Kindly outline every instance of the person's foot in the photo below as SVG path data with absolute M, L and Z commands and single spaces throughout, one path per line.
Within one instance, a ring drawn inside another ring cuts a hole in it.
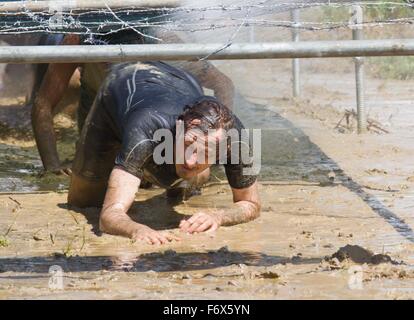
M 70 167 L 58 167 L 52 169 L 46 170 L 40 173 L 39 175 L 41 178 L 45 177 L 49 175 L 64 176 L 68 176 L 68 177 L 72 175 L 72 171 Z

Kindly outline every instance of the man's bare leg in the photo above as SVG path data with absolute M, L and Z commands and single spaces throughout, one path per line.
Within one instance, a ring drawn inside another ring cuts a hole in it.
M 69 84 L 71 78 L 79 64 L 50 64 L 47 69 L 39 88 L 34 98 L 31 118 L 35 138 L 38 150 L 45 170 L 51 172 L 59 174 L 69 174 L 71 170 L 61 167 L 56 145 L 56 138 L 53 125 L 54 112 L 59 102 L 62 98 Z M 79 40 L 78 36 L 74 36 L 68 35 L 62 43 L 64 45 L 78 44 Z

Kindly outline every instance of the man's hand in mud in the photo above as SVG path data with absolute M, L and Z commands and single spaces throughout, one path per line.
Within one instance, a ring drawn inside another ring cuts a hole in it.
M 132 239 L 134 242 L 138 241 L 153 245 L 160 245 L 168 243 L 174 241 L 180 241 L 180 238 L 179 238 L 168 232 L 161 232 L 157 231 L 145 226 L 139 226 L 133 234 Z
M 203 232 L 213 232 L 218 229 L 220 225 L 220 221 L 218 217 L 205 213 L 201 212 L 194 215 L 188 220 L 182 220 L 179 226 L 182 231 L 190 234 Z

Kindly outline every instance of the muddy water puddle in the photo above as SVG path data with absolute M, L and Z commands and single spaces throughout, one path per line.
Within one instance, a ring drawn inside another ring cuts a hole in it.
M 61 177 L 57 177 L 50 175 L 42 176 L 42 165 L 35 147 L 21 147 L 0 143 L 0 192 L 27 192 L 36 191 L 59 190 L 66 190 L 68 185 L 68 179 Z
M 31 186 L 29 182 L 24 181 L 24 177 L 31 176 L 40 165 L 32 151 L 15 146 L 0 144 L 0 192 L 25 191 L 30 191 L 37 190 L 37 186 Z

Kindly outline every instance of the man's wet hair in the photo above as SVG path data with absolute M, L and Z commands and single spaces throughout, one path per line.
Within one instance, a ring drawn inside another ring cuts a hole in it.
M 235 120 L 232 111 L 213 97 L 207 96 L 203 96 L 194 103 L 185 107 L 183 114 L 178 118 L 184 122 L 185 131 L 192 129 L 197 129 L 207 134 L 209 130 L 215 129 L 216 130 L 221 129 L 228 130 L 234 127 L 234 122 Z M 198 124 L 193 124 L 193 120 L 197 120 L 201 122 Z
M 177 119 L 183 121 L 185 133 L 186 131 L 193 129 L 199 130 L 207 135 L 209 130 L 217 130 L 222 129 L 226 131 L 225 140 L 224 140 L 227 146 L 227 154 L 221 155 L 220 144 L 216 144 L 216 161 L 221 161 L 220 157 L 225 156 L 227 160 L 232 156 L 233 151 L 240 153 L 238 159 L 241 159 L 241 143 L 242 145 L 241 131 L 244 127 L 240 120 L 237 118 L 231 110 L 221 103 L 214 97 L 203 96 L 194 103 L 186 107 L 185 108 L 183 114 Z M 239 148 L 232 149 L 236 142 L 239 144 Z M 193 120 L 200 120 L 194 123 Z M 251 141 L 248 148 L 252 145 Z M 235 142 L 234 139 L 238 139 Z

